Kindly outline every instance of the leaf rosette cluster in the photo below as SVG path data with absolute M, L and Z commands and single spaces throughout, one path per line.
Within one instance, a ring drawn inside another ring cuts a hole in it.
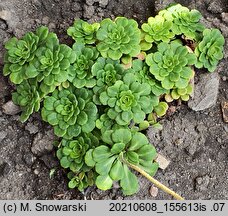
M 120 181 L 120 185 L 125 195 L 130 195 L 137 192 L 139 188 L 137 178 L 130 170 L 124 161 L 126 161 L 130 163 L 138 166 L 149 173 L 150 175 L 154 175 L 158 167 L 158 164 L 154 162 L 156 155 L 156 151 L 154 147 L 149 143 L 145 135 L 139 132 L 133 132 L 128 129 L 119 129 L 115 130 L 108 130 L 102 135 L 102 140 L 109 145 L 101 145 L 97 147 L 93 150 L 92 149 L 87 152 L 85 159 L 86 164 L 92 167 L 94 166 L 96 171 L 99 175 L 96 179 L 96 184 L 100 189 L 105 190 L 112 188 L 113 181 Z
M 97 48 L 103 57 L 107 58 L 108 57 L 114 60 L 116 60 L 120 59 L 123 55 L 136 56 L 140 51 L 140 45 L 139 47 L 140 39 L 140 31 L 138 27 L 138 25 L 136 21 L 132 19 L 128 19 L 124 17 L 117 17 L 114 22 L 108 18 L 103 20 L 100 24 L 100 28 L 98 30 L 96 35 L 98 41 Z
M 82 172 L 76 174 L 73 172 L 69 172 L 67 176 L 69 179 L 68 187 L 72 189 L 75 188 L 82 192 L 89 186 L 93 186 L 95 182 L 96 177 L 96 173 L 91 170 L 87 172 L 82 171 Z
M 60 146 L 57 152 L 57 156 L 60 161 L 61 166 L 64 168 L 69 168 L 72 172 L 77 173 L 80 171 L 85 171 L 89 170 L 85 163 L 84 159 L 85 153 L 86 155 L 87 150 L 98 145 L 99 141 L 93 134 L 89 133 L 88 134 L 82 133 L 80 136 L 75 139 L 71 140 L 69 140 L 63 139 L 60 144 Z
M 45 45 L 46 39 L 53 36 L 52 33 L 48 33 L 48 28 L 42 26 L 42 27 L 38 28 L 35 33 L 31 32 L 27 33 L 20 39 L 19 40 L 15 37 L 12 38 L 6 42 L 5 47 L 7 51 L 5 54 L 4 59 L 5 64 L 4 65 L 3 73 L 5 76 L 9 75 L 11 82 L 15 84 L 19 84 L 24 80 L 31 78 L 33 78 L 37 76 L 39 72 L 38 71 L 34 65 L 34 60 L 36 52 L 39 46 Z
M 147 83 L 149 84 L 151 88 L 151 92 L 155 95 L 158 96 L 162 95 L 168 91 L 162 87 L 160 82 L 154 78 L 154 76 L 150 73 L 149 68 L 147 64 L 141 60 L 137 59 L 132 62 L 132 69 L 130 69 L 131 73 L 132 71 L 136 77 L 136 80 L 140 82 L 141 83 Z
M 101 92 L 102 92 L 107 89 L 107 87 L 111 86 L 115 84 L 117 80 L 121 80 L 126 72 L 123 67 L 119 62 L 120 61 L 115 61 L 111 59 L 106 59 L 102 57 L 101 58 L 100 57 L 94 65 L 93 65 L 91 70 L 93 75 L 96 80 L 96 85 L 93 89 L 95 95 L 94 96 L 94 100 L 96 104 L 100 104 L 99 97 Z
M 98 23 L 89 24 L 89 23 L 80 19 L 76 19 L 73 25 L 74 26 L 69 27 L 67 31 L 67 34 L 73 38 L 77 43 L 90 44 L 91 44 L 95 43 L 96 39 L 96 33 L 100 26 L 100 24 Z
M 17 87 L 17 91 L 13 93 L 12 94 L 12 99 L 14 103 L 20 106 L 22 110 L 22 115 L 21 113 L 20 120 L 23 122 L 25 122 L 34 111 L 37 112 L 40 108 L 40 101 L 41 99 L 39 91 L 37 87 L 37 83 L 35 80 L 31 79 L 32 80 L 25 80 Z
M 72 47 L 60 43 L 56 34 L 50 33 L 46 27 L 40 27 L 33 33 L 27 33 L 20 39 L 12 38 L 5 45 L 6 50 L 3 73 L 16 85 L 16 91 L 12 96 L 13 102 L 21 107 L 22 112 L 21 120 L 26 121 L 33 112 L 37 112 L 42 105 L 41 115 L 43 120 L 49 123 L 54 128 L 54 132 L 60 139 L 57 153 L 61 166 L 68 170 L 69 188 L 77 188 L 82 192 L 86 187 L 94 185 L 103 190 L 111 189 L 114 181 L 118 181 L 125 195 L 130 195 L 137 192 L 139 188 L 137 178 L 131 169 L 140 173 L 156 184 L 152 177 L 158 168 L 158 164 L 154 162 L 156 155 L 155 149 L 148 141 L 145 135 L 140 132 L 151 126 L 160 130 L 163 126 L 156 120 L 166 114 L 170 103 L 174 100 L 188 101 L 193 90 L 192 84 L 195 73 L 192 66 L 207 68 L 210 72 L 214 71 L 219 61 L 223 56 L 224 37 L 218 29 L 206 29 L 200 22 L 201 14 L 196 10 L 190 10 L 178 4 L 167 8 L 154 17 L 150 17 L 140 28 L 135 20 L 117 16 L 116 20 L 105 19 L 99 23 L 90 24 L 79 19 L 66 31 L 75 41 Z
M 154 106 L 158 104 L 158 97 L 151 95 L 151 89 L 148 83 L 141 83 L 137 82 L 133 74 L 128 73 L 124 76 L 123 81 L 119 80 L 112 86 L 108 87 L 106 91 L 105 91 L 100 94 L 100 100 L 102 104 L 108 106 L 109 108 L 107 112 L 108 117 L 115 120 L 119 125 L 128 125 L 132 119 L 135 123 L 139 123 L 143 121 L 145 117 L 145 114 L 152 112 Z
M 144 34 L 144 40 L 148 43 L 153 43 L 153 42 L 157 43 L 162 41 L 164 42 L 168 42 L 174 37 L 174 33 L 172 31 L 172 24 L 173 26 L 172 20 L 166 20 L 163 16 L 157 15 L 157 16 L 149 18 L 147 23 L 145 23 L 142 25 L 142 29 Z
M 68 70 L 70 66 L 71 63 L 74 62 L 75 58 L 75 54 L 70 47 L 64 44 L 59 44 L 59 42 L 57 38 L 54 37 L 47 40 L 47 43 L 45 47 L 41 47 L 37 50 L 36 55 L 38 60 L 36 63 L 36 67 L 38 68 L 39 74 L 37 77 L 38 81 L 41 82 L 40 88 L 43 93 L 47 94 L 54 91 L 57 85 L 58 86 L 64 82 L 68 79 Z
M 70 67 L 68 80 L 73 83 L 74 87 L 80 88 L 84 87 L 91 88 L 95 86 L 96 82 L 91 71 L 92 66 L 96 60 L 99 54 L 95 47 L 91 47 L 87 46 L 87 48 L 84 44 L 76 43 L 73 46 L 73 50 L 76 55 L 76 60 L 74 61 L 72 66 Z
M 97 109 L 96 105 L 92 101 L 92 92 L 84 88 L 78 89 L 71 87 L 61 91 L 55 90 L 52 95 L 45 98 L 44 102 L 44 106 L 41 113 L 43 120 L 47 122 L 54 127 L 54 131 L 57 136 L 69 139 L 76 137 L 82 132 L 88 133 L 92 131 L 95 127 L 95 122 L 97 118 Z
M 193 53 L 189 53 L 187 48 L 179 43 L 174 41 L 169 44 L 164 42 L 160 43 L 158 46 L 158 51 L 154 53 L 149 54 L 146 58 L 146 62 L 150 67 L 150 71 L 154 76 L 157 80 L 161 81 L 162 87 L 168 90 L 175 87 L 180 88 L 185 88 L 188 84 L 190 80 L 194 75 L 193 70 L 189 66 L 194 64 L 196 62 L 196 58 Z
M 170 7 L 165 10 L 160 11 L 159 13 L 160 15 L 165 17 L 173 22 L 172 31 L 175 35 L 179 35 L 184 34 L 187 38 L 196 39 L 199 37 L 199 33 L 200 33 L 205 29 L 204 25 L 199 22 L 202 16 L 200 12 L 199 11 L 194 9 L 190 10 L 186 7 L 182 6 L 179 4 Z
M 197 57 L 197 61 L 196 66 L 198 68 L 202 68 L 202 67 L 206 68 L 210 71 L 208 72 L 213 72 L 215 69 L 218 63 L 223 57 L 223 47 L 225 42 L 224 38 L 221 33 L 218 29 L 205 29 L 203 32 L 203 38 L 201 42 L 199 42 L 199 43 L 195 50 L 195 53 Z

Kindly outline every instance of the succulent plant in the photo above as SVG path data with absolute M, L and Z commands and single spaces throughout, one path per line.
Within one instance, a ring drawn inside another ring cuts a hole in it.
M 201 42 L 199 42 L 199 43 L 195 50 L 195 53 L 197 57 L 197 61 L 195 65 L 198 68 L 202 68 L 202 67 L 206 68 L 210 71 L 208 72 L 212 72 L 215 70 L 218 63 L 223 57 L 223 47 L 225 42 L 224 38 L 221 33 L 218 29 L 205 29 L 203 32 L 203 38 Z
M 193 91 L 193 86 L 191 84 L 187 84 L 189 85 L 185 88 L 178 88 L 174 89 L 171 91 L 171 95 L 172 99 L 176 100 L 180 98 L 183 101 L 188 101 Z
M 168 105 L 166 102 L 159 102 L 159 104 L 158 105 L 154 107 L 154 110 L 158 117 L 164 116 L 165 115 L 167 111 L 169 106 Z
M 104 114 L 101 115 L 99 119 L 96 120 L 96 129 L 97 127 L 100 131 L 102 135 L 105 131 L 110 130 L 114 130 L 122 128 L 126 128 L 129 126 L 127 125 L 123 125 L 125 126 L 117 124 L 116 121 L 110 118 L 109 117 L 107 114 L 108 108 L 107 108 L 104 113 Z
M 169 20 L 172 20 L 173 24 L 172 28 L 172 32 L 176 35 L 179 35 L 184 34 L 187 38 L 194 39 L 198 39 L 198 34 L 202 32 L 205 28 L 204 25 L 199 22 L 202 16 L 200 12 L 198 10 L 192 9 L 194 10 L 189 10 L 188 8 L 183 6 L 179 4 L 170 7 L 165 10 L 160 11 L 159 14 L 163 16 L 169 17 Z
M 84 157 L 88 149 L 97 146 L 99 143 L 99 141 L 93 134 L 89 133 L 88 134 L 82 133 L 80 136 L 75 139 L 71 140 L 67 140 L 63 139 L 60 144 L 59 148 L 57 152 L 57 156 L 60 161 L 61 166 L 64 168 L 70 168 L 70 170 L 74 172 L 74 173 L 82 171 L 86 171 L 88 169 L 86 165 L 85 164 Z
M 128 19 L 124 17 L 118 17 L 113 21 L 108 18 L 104 19 L 100 24 L 100 28 L 98 30 L 96 35 L 98 41 L 97 48 L 100 52 L 102 56 L 106 58 L 108 57 L 114 60 L 117 60 L 121 58 L 123 54 L 127 54 L 128 55 L 133 56 L 137 55 L 140 51 L 140 29 L 139 31 L 138 25 L 136 21 L 132 19 Z
M 91 72 L 91 68 L 97 58 L 99 54 L 95 47 L 89 47 L 79 43 L 75 43 L 73 46 L 73 51 L 76 55 L 76 59 L 72 66 L 70 67 L 68 80 L 73 83 L 74 86 L 78 88 L 86 87 L 91 88 L 96 85 L 96 81 Z
M 150 67 L 150 72 L 154 75 L 157 80 L 161 81 L 162 87 L 168 90 L 175 87 L 180 88 L 185 88 L 194 74 L 192 69 L 188 65 L 193 65 L 196 61 L 196 57 L 193 53 L 189 53 L 187 48 L 180 44 L 174 41 L 169 44 L 164 42 L 158 44 L 158 51 L 154 53 L 149 54 L 146 58 L 146 62 Z
M 7 51 L 5 54 L 4 61 L 5 62 L 4 66 L 3 73 L 5 76 L 9 75 L 11 81 L 15 84 L 19 84 L 24 80 L 28 79 L 29 78 L 35 78 L 39 73 L 34 64 L 34 59 L 37 48 L 43 44 L 47 37 L 52 37 L 53 35 L 52 33 L 48 33 L 48 28 L 42 26 L 42 27 L 38 28 L 36 32 L 35 33 L 31 32 L 27 33 L 20 39 L 19 40 L 15 37 L 12 38 L 4 44 Z
M 155 161 L 156 153 L 154 146 L 150 144 L 146 136 L 141 131 L 151 127 L 161 130 L 162 126 L 158 121 L 160 117 L 164 116 L 169 107 L 167 103 L 177 100 L 187 101 L 191 95 L 193 88 L 192 84 L 194 75 L 193 65 L 199 68 L 205 67 L 211 72 L 215 70 L 219 60 L 223 58 L 223 48 L 225 41 L 220 31 L 216 29 L 206 29 L 200 22 L 201 14 L 196 10 L 190 10 L 178 4 L 167 8 L 154 17 L 150 17 L 147 23 L 142 24 L 141 30 L 135 20 L 117 16 L 116 20 L 105 19 L 99 23 L 90 24 L 79 19 L 66 31 L 75 41 L 72 48 L 59 42 L 57 35 L 53 33 L 49 33 L 48 28 L 42 26 L 33 33 L 28 33 L 18 40 L 14 37 L 5 44 L 6 50 L 3 73 L 5 76 L 9 75 L 11 81 L 16 85 L 17 91 L 12 94 L 12 101 L 22 108 L 21 120 L 26 121 L 33 112 L 37 112 L 42 105 L 41 115 L 43 120 L 49 123 L 54 129 L 54 133 L 63 140 L 54 142 L 58 148 L 57 155 L 62 167 L 68 170 L 69 188 L 77 188 L 82 191 L 89 186 L 95 185 L 102 190 L 110 189 L 114 181 L 118 181 L 125 195 L 131 195 L 137 192 L 139 188 L 137 177 L 131 170 L 137 171 L 158 187 L 171 194 L 178 199 L 184 199 L 177 194 L 167 188 L 152 177 L 158 169 L 158 165 Z M 169 112 L 175 111 L 175 107 L 170 107 Z M 49 175 L 53 175 L 53 170 Z
M 93 186 L 95 182 L 96 176 L 97 176 L 96 173 L 91 170 L 90 171 L 84 172 L 83 171 L 78 173 L 70 172 L 69 172 L 67 176 L 69 179 L 68 187 L 72 189 L 75 188 L 76 188 L 80 191 L 82 191 L 89 186 Z
M 48 39 L 47 42 L 46 46 L 41 47 L 37 50 L 36 54 L 38 61 L 36 67 L 38 68 L 39 74 L 37 78 L 41 83 L 41 87 L 40 85 L 41 91 L 45 94 L 47 94 L 54 91 L 56 87 L 57 86 L 66 81 L 68 77 L 68 70 L 70 66 L 70 64 L 74 62 L 75 60 L 75 54 L 69 46 L 63 44 L 59 44 L 59 43 L 58 39 L 53 37 L 53 38 Z
M 100 104 L 99 97 L 101 92 L 102 92 L 110 86 L 114 85 L 117 80 L 121 80 L 122 79 L 124 74 L 125 74 L 125 71 L 122 65 L 118 63 L 120 62 L 119 61 L 115 61 L 110 59 L 106 59 L 102 57 L 100 57 L 92 67 L 92 74 L 96 80 L 96 87 L 95 85 L 93 89 L 94 93 L 94 101 L 96 104 Z
M 25 122 L 33 112 L 35 112 L 39 111 L 40 107 L 40 101 L 41 99 L 37 84 L 37 82 L 33 79 L 29 79 L 31 80 L 24 80 L 21 84 L 17 86 L 17 91 L 13 93 L 12 94 L 12 99 L 15 104 L 20 106 L 22 110 L 22 115 L 21 113 L 20 120 L 23 122 Z
M 61 147 L 57 152 L 57 156 L 60 161 L 61 166 L 64 168 L 70 168 L 71 171 L 76 172 L 77 172 L 83 167 L 84 163 L 84 156 L 89 147 L 89 144 L 86 143 L 83 137 L 84 136 L 81 136 L 77 137 L 77 140 L 67 140 L 63 139 L 61 142 Z
M 139 123 L 143 121 L 145 117 L 145 114 L 152 112 L 154 106 L 158 104 L 158 97 L 151 95 L 151 89 L 148 83 L 142 83 L 137 82 L 134 75 L 129 73 L 124 76 L 123 81 L 119 80 L 112 86 L 108 87 L 106 91 L 102 92 L 100 95 L 100 100 L 103 105 L 108 105 L 109 107 L 107 114 L 109 118 L 114 119 L 120 125 L 125 125 L 129 124 L 132 119 L 135 123 Z
M 154 17 L 150 17 L 148 20 L 148 23 L 144 23 L 142 26 L 142 29 L 145 35 L 144 38 L 146 42 L 151 43 L 155 42 L 157 43 L 162 41 L 164 42 L 168 42 L 174 37 L 174 33 L 171 31 L 172 27 L 172 21 L 168 20 L 167 20 L 162 16 L 158 15 Z
M 97 118 L 97 109 L 96 105 L 92 101 L 92 92 L 84 88 L 78 89 L 73 88 L 75 87 L 70 87 L 67 89 L 65 89 L 60 92 L 57 90 L 54 91 L 51 96 L 46 97 L 44 101 L 44 106 L 41 113 L 43 120 L 54 126 L 54 131 L 57 136 L 62 137 L 66 139 L 71 139 L 78 136 L 82 132 L 88 133 L 92 131 L 95 127 L 95 122 Z
M 89 23 L 80 19 L 76 19 L 78 20 L 75 20 L 73 26 L 69 27 L 67 31 L 67 34 L 73 38 L 77 43 L 91 44 L 95 43 L 96 39 L 96 33 L 100 26 L 100 24 L 98 23 L 89 24 Z
M 161 82 L 157 81 L 151 73 L 150 74 L 149 68 L 147 64 L 141 60 L 137 59 L 138 60 L 133 60 L 132 64 L 132 68 L 133 70 L 130 69 L 130 72 L 134 73 L 137 81 L 138 81 L 141 83 L 147 83 L 150 85 L 152 93 L 157 96 L 159 96 L 167 92 L 168 91 L 161 86 Z
M 89 150 L 86 155 L 85 160 L 88 166 L 95 166 L 95 171 L 99 174 L 95 182 L 98 188 L 102 190 L 106 190 L 111 188 L 114 181 L 120 181 L 120 185 L 125 195 L 130 195 L 138 191 L 138 183 L 137 178 L 129 169 L 126 163 L 130 163 L 136 165 L 141 168 L 147 172 L 151 175 L 154 175 L 158 168 L 158 164 L 154 162 L 156 155 L 156 151 L 154 147 L 149 143 L 145 135 L 139 132 L 133 132 L 129 129 L 117 129 L 115 130 L 107 130 L 102 136 L 102 140 L 108 145 L 101 145 L 97 147 L 93 150 Z

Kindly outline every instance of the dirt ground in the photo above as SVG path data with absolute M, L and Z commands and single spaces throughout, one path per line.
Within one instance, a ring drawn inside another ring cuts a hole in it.
M 152 184 L 140 176 L 140 191 L 133 196 L 124 197 L 117 186 L 110 190 L 105 192 L 92 187 L 81 193 L 76 190 L 68 190 L 66 172 L 59 166 L 52 143 L 55 138 L 51 129 L 48 125 L 41 121 L 39 114 L 34 114 L 25 124 L 19 123 L 19 115 L 7 115 L 1 106 L 11 99 L 11 93 L 14 88 L 2 74 L 4 49 L 3 44 L 12 36 L 21 37 L 24 33 L 35 29 L 42 24 L 47 26 L 59 35 L 61 41 L 71 45 L 72 41 L 66 35 L 66 30 L 73 22 L 76 17 L 92 22 L 107 17 L 113 18 L 119 15 L 136 19 L 140 24 L 150 16 L 155 15 L 157 11 L 173 1 L 167 0 L 69 0 L 0 0 L 0 199 L 140 199 L 173 199 L 160 190 L 155 198 L 149 192 Z M 227 43 L 228 35 L 228 0 L 205 0 L 199 1 L 181 0 L 176 2 L 198 10 L 205 16 L 202 20 L 208 27 L 215 27 L 221 30 L 226 40 L 225 51 L 225 57 L 220 63 L 214 74 L 209 74 L 202 70 L 197 70 L 195 81 L 196 92 L 193 99 L 187 104 L 183 104 L 177 107 L 174 113 L 170 111 L 169 115 L 162 119 L 163 131 L 157 131 L 151 128 L 147 131 L 148 138 L 156 147 L 159 153 L 165 156 L 171 162 L 165 170 L 159 170 L 155 177 L 160 181 L 180 194 L 187 199 L 228 199 L 228 123 L 225 123 L 222 114 L 221 103 L 228 100 L 228 47 Z M 50 172 L 52 168 L 56 169 L 54 175 L 50 177 Z

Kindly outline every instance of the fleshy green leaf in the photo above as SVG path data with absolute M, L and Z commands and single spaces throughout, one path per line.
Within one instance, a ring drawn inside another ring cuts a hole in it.
M 109 158 L 105 158 L 107 159 L 100 162 L 97 162 L 95 168 L 97 173 L 101 175 L 105 175 L 108 174 L 112 166 L 115 159 L 115 157 L 111 157 Z
M 114 131 L 112 135 L 112 138 L 114 142 L 119 143 L 128 143 L 131 139 L 132 135 L 131 137 L 131 134 L 130 130 L 126 129 L 118 129 Z
M 97 187 L 102 190 L 107 190 L 111 188 L 113 183 L 113 182 L 109 175 L 99 175 L 96 180 L 95 182 Z
M 118 160 L 116 160 L 113 164 L 113 165 L 110 171 L 109 175 L 113 180 L 117 181 L 122 179 L 124 175 L 124 172 L 122 163 Z
M 126 165 L 124 165 L 124 175 L 120 182 L 120 184 L 123 189 L 124 196 L 125 195 L 131 195 L 137 192 L 139 188 L 137 177 L 132 173 Z

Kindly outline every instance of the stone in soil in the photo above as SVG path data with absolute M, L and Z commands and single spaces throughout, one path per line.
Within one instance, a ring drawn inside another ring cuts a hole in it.
M 0 13 L 0 19 L 7 21 L 11 19 L 11 12 L 6 10 L 1 10 Z
M 224 11 L 221 15 L 223 22 L 226 22 L 224 23 L 228 24 L 228 13 L 224 13 Z
M 53 149 L 53 143 L 55 139 L 55 137 L 53 133 L 53 130 L 48 130 L 50 131 L 45 132 L 45 134 L 39 133 L 35 136 L 31 149 L 31 150 L 35 155 L 40 156 L 50 153 Z
M 153 197 L 157 197 L 158 193 L 158 188 L 154 186 L 151 186 L 149 191 L 151 196 Z
M 219 79 L 220 79 L 218 74 L 214 72 L 215 73 L 210 73 L 202 74 L 199 76 L 199 80 L 197 84 L 195 86 L 194 94 L 194 98 L 190 99 L 188 103 L 188 105 L 191 109 L 195 111 L 199 111 L 204 110 L 211 107 L 216 104 L 217 99 L 218 95 L 219 83 Z
M 163 169 L 163 170 L 167 168 L 170 163 L 170 160 L 169 160 L 162 155 L 158 153 L 156 158 L 155 161 L 159 164 L 159 168 Z
M 29 131 L 30 134 L 36 134 L 39 130 L 39 123 L 37 122 L 33 123 L 35 122 L 30 123 L 32 122 L 28 122 L 26 126 L 25 125 L 25 130 Z
M 9 101 L 3 105 L 2 108 L 4 113 L 8 115 L 15 115 L 19 113 L 21 111 L 19 106 L 16 105 L 12 102 L 14 101 Z

